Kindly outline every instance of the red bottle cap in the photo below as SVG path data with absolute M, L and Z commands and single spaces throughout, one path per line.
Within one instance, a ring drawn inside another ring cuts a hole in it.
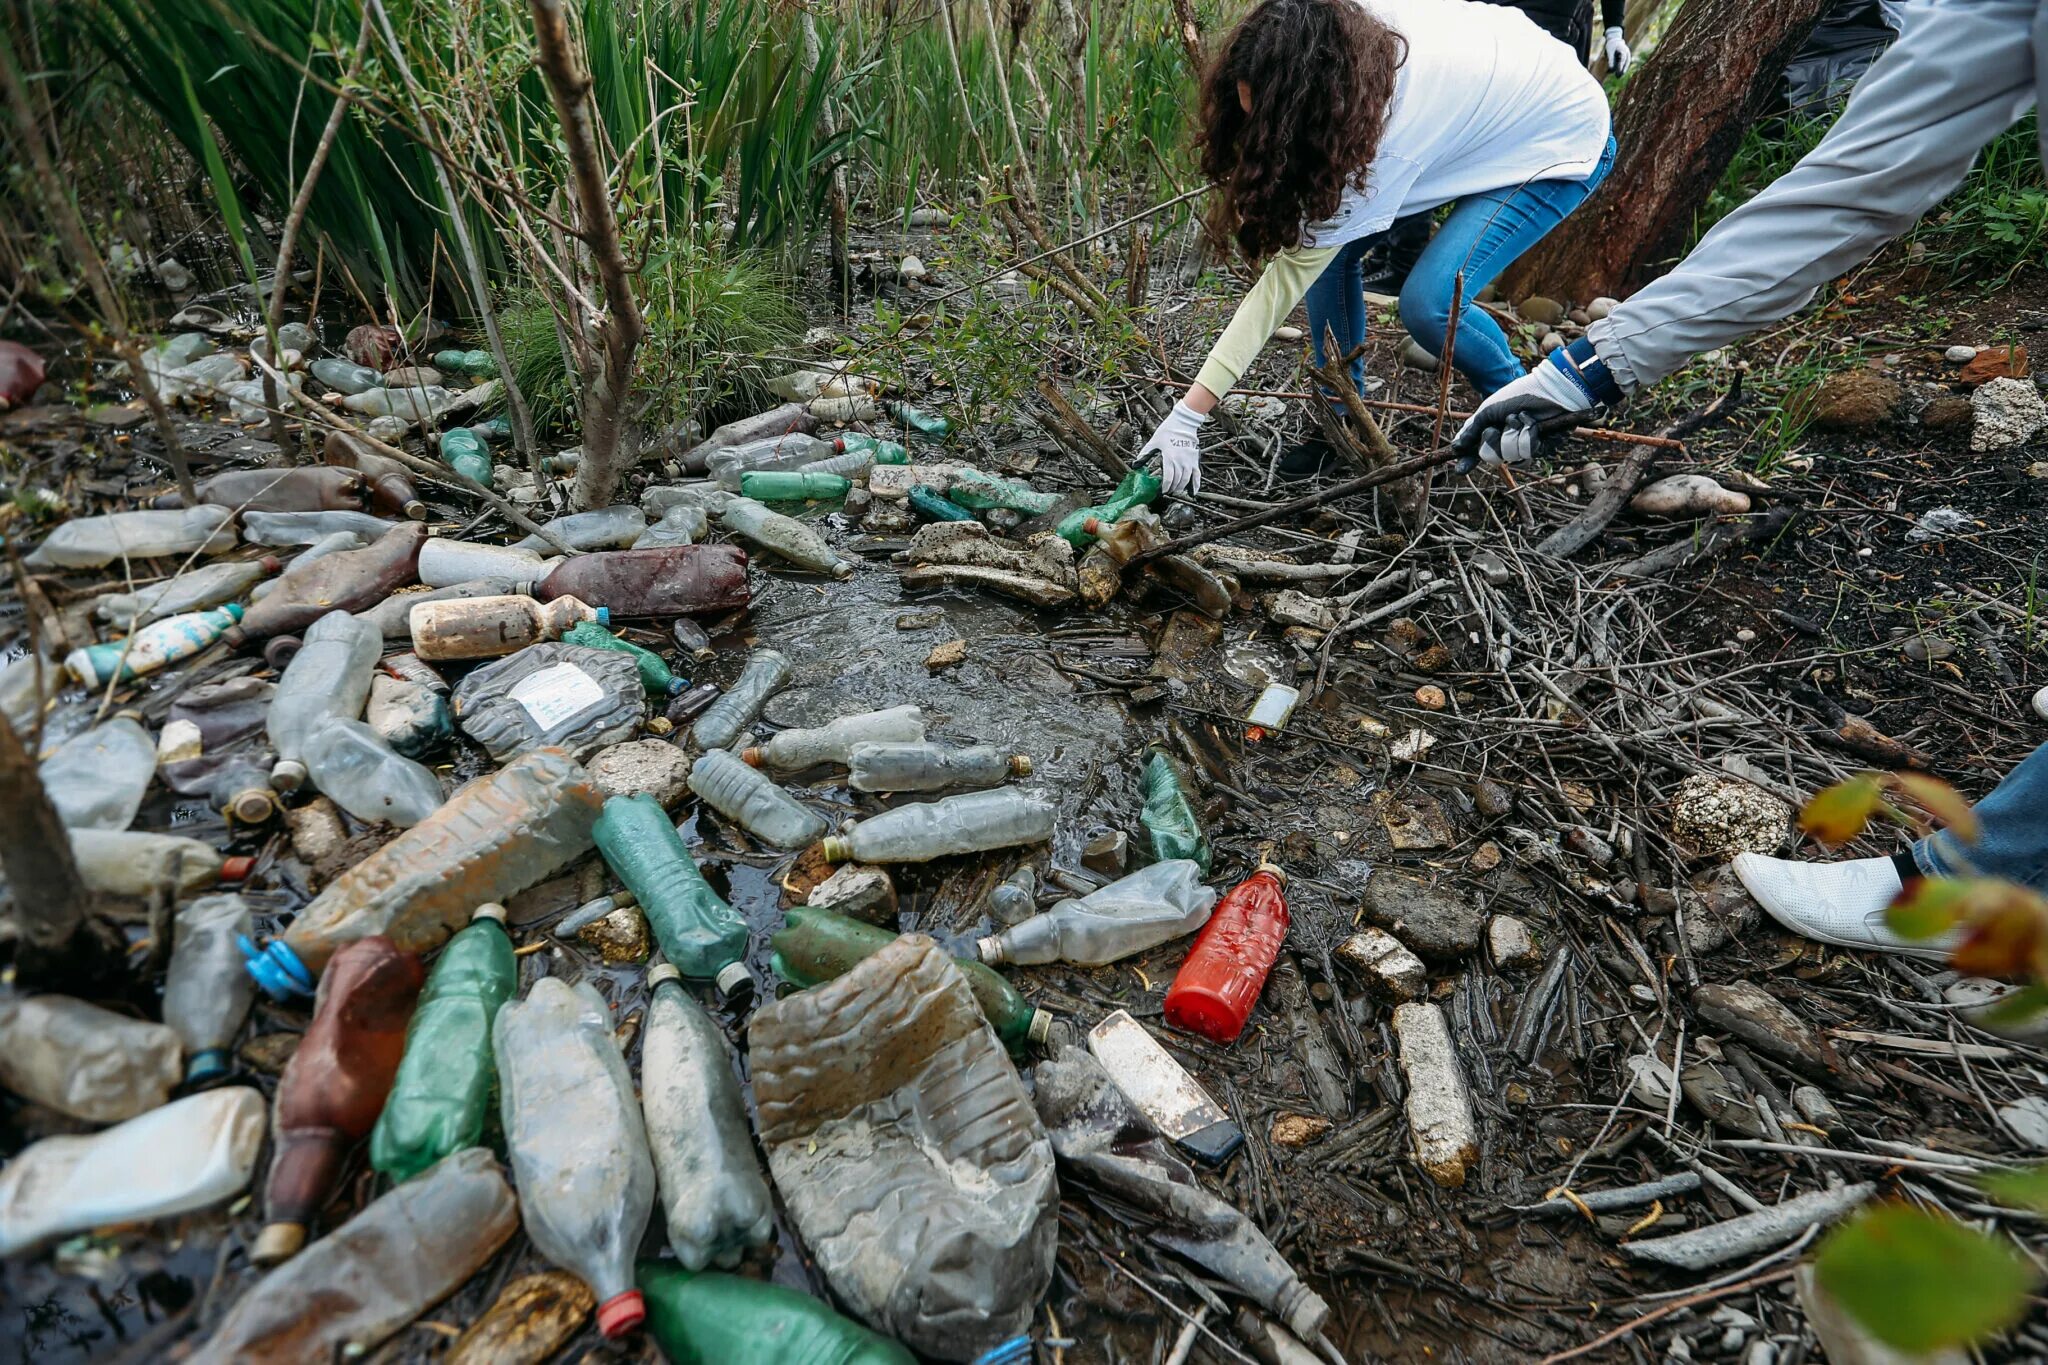
M 1217 994 L 1199 985 L 1183 986 L 1177 983 L 1164 1002 L 1163 1014 L 1168 1024 L 1221 1044 L 1235 1043 L 1247 1023 L 1248 1015 L 1240 1015 Z
M 219 871 L 219 880 L 225 882 L 242 882 L 254 871 L 256 860 L 253 856 L 232 856 L 224 860 Z
M 602 1335 L 608 1339 L 616 1339 L 638 1329 L 644 1322 L 646 1315 L 644 1298 L 640 1290 L 634 1289 L 620 1294 L 599 1305 L 597 1309 L 597 1321 Z

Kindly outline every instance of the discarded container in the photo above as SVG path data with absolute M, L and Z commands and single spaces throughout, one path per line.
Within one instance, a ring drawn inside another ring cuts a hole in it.
M 587 1281 L 599 1299 L 596 1319 L 604 1336 L 615 1339 L 637 1329 L 645 1317 L 644 1300 L 633 1282 L 633 1261 L 651 1213 L 656 1180 L 631 1076 L 613 1035 L 609 1008 L 591 985 L 548 977 L 535 982 L 524 1000 L 507 1002 L 498 1013 L 492 1037 L 502 1084 L 502 1121 L 526 1230 L 542 1256 Z
M 368 696 L 374 666 L 382 651 L 382 639 L 368 623 L 344 611 L 332 611 L 312 623 L 297 654 L 282 673 L 266 719 L 267 735 L 278 757 L 271 783 L 281 791 L 297 790 L 309 773 L 303 752 L 314 731 L 331 719 L 353 719 L 360 714 Z
M 658 520 L 651 523 L 632 544 L 632 548 L 642 550 L 691 545 L 702 542 L 708 530 L 708 515 L 702 507 L 686 504 L 678 504 L 667 509 Z
M 252 933 L 250 908 L 240 895 L 229 893 L 204 896 L 181 909 L 176 916 L 172 951 L 164 987 L 163 1014 L 165 1023 L 177 1033 L 185 1054 L 184 1081 L 189 1087 L 209 1084 L 227 1073 L 231 1062 L 231 1048 L 249 1012 L 254 996 L 254 984 L 245 971 L 237 942 Z
M 914 1357 L 902 1346 L 841 1315 L 816 1298 L 770 1282 L 713 1272 L 694 1272 L 666 1262 L 642 1260 L 635 1273 L 647 1304 L 647 1331 L 671 1365 L 916 1365 Z
M 1300 696 L 1299 689 L 1281 683 L 1271 683 L 1264 690 L 1246 718 L 1248 726 L 1247 739 L 1251 742 L 1259 742 L 1269 734 L 1283 729 L 1291 716 Z
M 488 377 L 496 375 L 498 371 L 495 359 L 490 351 L 478 349 L 460 350 L 450 349 L 435 352 L 431 358 L 435 367 L 445 372 L 473 377 Z
M 1020 482 L 1004 479 L 966 465 L 957 470 L 947 496 L 957 504 L 975 510 L 1009 509 L 1030 516 L 1038 516 L 1050 511 L 1059 501 L 1057 494 L 1039 492 Z
M 266 1130 L 262 1093 L 249 1087 L 228 1087 L 181 1099 L 94 1135 L 46 1137 L 17 1153 L 0 1172 L 0 1256 L 13 1256 L 48 1239 L 110 1225 L 139 1223 L 199 1210 L 233 1197 L 249 1185 Z
M 1019 867 L 989 891 L 988 901 L 992 915 L 999 922 L 1007 925 L 1018 923 L 1034 914 L 1036 909 L 1037 877 L 1035 868 L 1028 862 Z
M 561 635 L 563 643 L 582 647 L 615 651 L 629 655 L 635 659 L 643 685 L 650 694 L 666 697 L 678 695 L 688 687 L 687 682 L 674 674 L 663 659 L 654 652 L 614 634 L 595 620 L 580 621 Z
M 929 520 L 943 522 L 972 522 L 976 520 L 974 514 L 964 507 L 951 501 L 934 486 L 919 483 L 908 490 L 907 502 L 914 513 Z
M 444 695 L 448 687 L 443 682 L 437 689 L 407 678 L 398 678 L 381 671 L 373 675 L 364 717 L 371 729 L 395 752 L 409 759 L 419 759 L 440 748 L 453 734 L 453 722 Z M 416 667 L 426 668 L 415 659 Z
M 568 558 L 522 590 L 544 599 L 567 595 L 607 606 L 614 618 L 665 617 L 733 609 L 749 602 L 745 551 L 728 545 L 694 545 L 595 553 Z
M 574 597 L 560 597 L 544 604 L 523 594 L 428 602 L 413 607 L 410 618 L 413 650 L 422 660 L 433 661 L 502 657 L 539 641 L 559 638 L 570 626 L 582 620 L 606 624 L 610 614 L 603 608 L 590 606 Z
M 737 491 L 744 497 L 766 502 L 779 501 L 831 500 L 844 497 L 853 485 L 850 480 L 833 473 L 798 469 L 783 471 L 748 471 L 737 478 Z
M 485 578 L 508 578 L 521 581 L 532 579 L 545 571 L 544 561 L 534 552 L 511 547 L 433 537 L 425 541 L 417 554 L 418 581 L 431 587 L 442 588 Z M 564 592 L 534 592 L 528 595 L 546 598 L 577 595 Z
M 749 417 L 727 423 L 716 429 L 703 441 L 681 453 L 681 460 L 686 470 L 695 473 L 703 473 L 712 454 L 750 441 L 795 431 L 808 432 L 815 429 L 817 422 L 805 404 L 791 402 Z
M 848 762 L 852 749 L 863 744 L 922 741 L 924 732 L 922 712 L 915 704 L 841 717 L 816 728 L 782 730 L 761 745 L 747 748 L 741 755 L 748 764 L 788 772 L 797 772 L 823 764 Z
M 1154 860 L 1184 858 L 1194 860 L 1206 875 L 1210 867 L 1210 849 L 1184 788 L 1184 781 L 1177 765 L 1164 750 L 1155 745 L 1149 752 L 1139 784 L 1143 805 L 1139 816 Z
M 917 408 L 900 401 L 892 400 L 885 405 L 888 413 L 907 428 L 921 436 L 935 440 L 942 439 L 951 432 L 951 422 L 942 415 L 928 414 Z
M 266 556 L 259 559 L 212 563 L 131 593 L 114 594 L 98 599 L 94 615 L 116 628 L 133 629 L 176 614 L 207 609 L 240 598 L 283 566 L 276 557 Z
M 930 791 L 953 787 L 974 789 L 997 786 L 1011 776 L 1027 776 L 1034 770 L 1030 757 L 987 745 L 959 747 L 932 742 L 866 742 L 854 745 L 846 758 L 850 770 L 849 785 L 856 790 L 870 792 Z
M 356 719 L 333 717 L 322 722 L 302 743 L 300 755 L 314 787 L 359 821 L 388 823 L 404 828 L 419 824 L 441 806 L 444 795 L 439 780 L 429 769 L 393 751 L 371 727 Z
M 834 477 L 847 480 L 849 485 L 862 483 L 875 463 L 875 452 L 870 449 L 859 449 L 848 446 L 839 453 L 809 463 L 792 472 L 808 477 Z
M 1061 901 L 1050 910 L 977 942 L 983 962 L 1034 965 L 1059 961 L 1092 966 L 1105 965 L 1194 931 L 1207 921 L 1217 898 L 1214 890 L 1203 885 L 1201 869 L 1191 861 L 1176 859 L 1153 864 L 1080 898 Z
M 145 626 L 128 637 L 76 649 L 65 657 L 65 667 L 78 682 L 93 689 L 114 681 L 132 681 L 199 653 L 216 642 L 242 618 L 243 608 L 236 602 L 217 609 L 163 618 Z
M 101 894 L 139 898 L 156 894 L 168 881 L 185 894 L 219 882 L 240 882 L 254 867 L 253 857 L 228 857 L 204 842 L 179 836 L 135 831 L 80 830 L 69 831 L 73 854 L 87 888 Z
M 741 475 L 750 472 L 786 471 L 840 453 L 843 448 L 836 440 L 816 437 L 800 432 L 764 437 L 734 445 L 714 452 L 706 460 L 706 470 L 726 491 L 738 491 Z
M 73 736 L 38 764 L 39 778 L 63 825 L 73 828 L 124 830 L 134 821 L 157 765 L 156 743 L 139 723 L 123 715 Z
M 420 959 L 381 935 L 362 938 L 335 952 L 320 986 L 310 1024 L 280 1077 L 276 1096 L 274 1152 L 265 1187 L 265 1225 L 250 1253 L 256 1263 L 270 1265 L 294 1257 L 305 1245 L 308 1227 L 334 1190 L 349 1149 L 369 1134 L 385 1103 L 403 1051 L 406 1029 L 425 977 Z
M 1088 1049 L 1131 1102 L 1167 1137 L 1207 1164 L 1220 1164 L 1242 1145 L 1243 1132 L 1200 1084 L 1126 1010 L 1112 1012 L 1088 1034 Z
M 1121 520 L 1111 523 L 1092 517 L 1083 522 L 1082 530 L 1095 541 L 1086 548 L 1076 568 L 1082 599 L 1091 607 L 1100 608 L 1113 597 L 1121 586 L 1122 571 L 1138 554 L 1157 547 L 1165 541 L 1163 529 L 1155 518 L 1142 509 L 1135 508 Z
M 338 510 L 309 512 L 248 512 L 242 518 L 246 538 L 253 543 L 270 546 L 297 546 L 308 545 L 338 531 L 353 532 L 372 542 L 396 527 L 394 522 L 360 512 Z
M 904 465 L 910 463 L 909 455 L 904 445 L 860 432 L 848 431 L 841 436 L 840 441 L 845 453 L 863 453 L 871 456 L 874 464 L 887 465 Z
M 454 398 L 450 391 L 438 385 L 393 388 L 379 387 L 343 397 L 342 406 L 351 412 L 370 417 L 393 416 L 415 423 L 431 421 Z
M 855 824 L 847 834 L 823 840 L 823 856 L 831 862 L 852 860 L 867 863 L 923 862 L 936 858 L 1045 841 L 1052 837 L 1056 810 L 1048 803 L 1012 788 L 969 793 L 900 807 Z
M 415 1007 L 390 1093 L 370 1138 L 371 1166 L 400 1182 L 414 1179 L 452 1152 L 481 1143 L 497 1085 L 491 1030 L 500 1007 L 517 992 L 518 971 L 501 904 L 480 905 L 469 926 L 454 935 L 436 959 Z
M 164 1025 L 137 1020 L 65 995 L 0 993 L 0 1087 L 63 1114 L 97 1123 L 119 1122 L 163 1105 L 182 1074 L 180 1041 L 176 1033 Z
M 667 814 L 650 794 L 609 797 L 593 830 L 593 838 L 606 863 L 638 900 L 666 960 L 690 979 L 713 982 L 727 996 L 754 986 L 743 960 L 748 940 L 746 924 L 732 907 L 705 881 Z
M 492 487 L 492 473 L 490 456 L 484 440 L 476 433 L 466 428 L 455 427 L 441 433 L 436 448 L 441 461 L 459 474 L 487 488 Z
M 545 523 L 545 529 L 570 548 L 581 551 L 622 548 L 632 545 L 647 527 L 647 517 L 637 506 L 617 505 L 562 516 Z M 514 543 L 514 548 L 530 550 L 543 555 L 560 553 L 538 534 L 530 534 Z
M 233 549 L 237 543 L 231 507 L 204 505 L 187 509 L 130 511 L 73 519 L 54 528 L 23 561 L 29 567 L 37 570 L 98 568 L 123 559 L 140 559 L 173 556 L 184 557 L 195 551 L 211 556 Z
M 761 1006 L 749 1023 L 750 1056 L 762 1144 L 793 1221 L 836 1294 L 862 1319 L 921 1353 L 964 1361 L 1024 1331 L 1051 1281 L 1056 1247 L 1058 1194 L 1049 1140 L 1015 1071 L 991 1035 L 962 974 L 931 938 L 909 934 L 876 951 L 837 980 Z
M 351 469 L 322 465 L 225 471 L 196 482 L 199 503 L 230 507 L 239 512 L 314 512 L 326 510 L 361 510 L 365 501 L 362 476 Z
M 382 533 L 365 548 L 329 554 L 309 563 L 294 562 L 277 580 L 272 590 L 250 607 L 227 637 L 233 645 L 302 630 L 333 611 L 358 612 L 386 600 L 398 589 L 416 581 L 427 534 L 425 527 L 413 522 Z
M 792 673 L 788 658 L 772 648 L 762 648 L 755 651 L 732 686 L 698 718 L 692 730 L 692 738 L 701 750 L 723 749 L 729 747 L 758 714 L 768 699 L 786 685 Z
M 637 661 L 632 655 L 562 643 L 536 644 L 472 671 L 453 691 L 450 709 L 466 735 L 481 743 L 498 762 L 543 746 L 561 747 L 580 762 L 606 746 L 631 738 L 646 717 L 648 704 Z
M 327 387 L 345 396 L 359 394 L 384 385 L 384 377 L 380 371 L 337 357 L 324 357 L 310 362 L 308 369 L 312 377 Z
M 1118 521 L 1133 508 L 1153 503 L 1160 495 L 1163 486 L 1159 475 L 1143 468 L 1129 471 L 1109 498 L 1101 503 L 1074 511 L 1061 518 L 1055 529 L 1057 534 L 1077 548 L 1084 548 L 1093 536 L 1085 527 L 1091 518 L 1105 525 Z
M 823 817 L 805 808 L 768 777 L 726 750 L 713 748 L 697 758 L 690 771 L 690 789 L 715 810 L 771 846 L 787 849 L 803 847 L 823 836 L 829 825 Z
M 737 1265 L 745 1248 L 770 1242 L 774 1236 L 774 1206 L 754 1148 L 744 1104 L 723 1032 L 682 986 L 680 972 L 672 964 L 659 963 L 646 974 L 651 993 L 642 1042 L 642 1106 L 671 1248 L 687 1270 Z
M 835 554 L 817 532 L 802 522 L 772 511 L 761 504 L 745 498 L 732 498 L 719 513 L 721 523 L 725 528 L 800 568 L 844 579 L 853 575 L 855 565 Z
M 1219 1043 L 1233 1043 L 1242 1032 L 1280 950 L 1291 919 L 1285 897 L 1286 874 L 1272 864 L 1262 863 L 1254 874 L 1224 896 L 1185 959 L 1162 1003 L 1166 1022 Z
M 379 452 L 353 433 L 338 430 L 329 432 L 323 446 L 323 459 L 328 465 L 355 469 L 364 479 L 371 511 L 387 516 L 401 516 L 415 520 L 425 518 L 426 512 L 410 473 L 405 465 Z

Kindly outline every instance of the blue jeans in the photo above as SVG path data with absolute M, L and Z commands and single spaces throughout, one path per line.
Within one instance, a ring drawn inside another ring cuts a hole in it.
M 2048 745 L 2041 746 L 2023 761 L 1975 808 L 1981 827 L 1979 840 L 1971 845 L 1942 830 L 1912 845 L 1911 858 L 1923 873 L 1934 876 L 1989 876 L 2003 878 L 2038 891 L 2048 892 Z
M 1607 175 L 1616 153 L 1612 138 L 1594 171 L 1582 181 L 1545 180 L 1460 198 L 1409 274 L 1399 296 L 1400 317 L 1406 331 L 1431 354 L 1442 355 L 1457 275 L 1463 271 L 1462 308 L 1452 362 L 1485 396 L 1526 373 L 1496 321 L 1472 300 L 1494 279 L 1589 197 Z M 1352 353 L 1365 339 L 1367 319 L 1361 264 L 1369 241 L 1360 239 L 1344 246 L 1309 289 L 1305 299 L 1317 364 L 1325 364 L 1325 328 L 1334 334 L 1341 353 Z M 1352 383 L 1363 388 L 1363 357 L 1352 363 Z

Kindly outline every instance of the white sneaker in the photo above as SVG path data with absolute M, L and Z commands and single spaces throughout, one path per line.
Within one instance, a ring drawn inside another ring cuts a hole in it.
M 1836 946 L 1897 952 L 1944 960 L 1961 936 L 1954 932 L 1926 940 L 1906 940 L 1886 926 L 1884 912 L 1902 889 L 1902 881 L 1891 858 L 1870 858 L 1831 863 L 1817 863 L 1778 859 L 1748 852 L 1736 856 L 1732 867 L 1748 892 L 1781 926 L 1796 934 Z

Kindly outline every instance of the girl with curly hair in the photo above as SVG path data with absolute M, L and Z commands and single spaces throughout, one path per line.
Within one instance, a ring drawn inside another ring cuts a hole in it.
M 1140 455 L 1161 454 L 1167 492 L 1200 489 L 1199 428 L 1284 318 L 1305 296 L 1317 362 L 1323 364 L 1326 329 L 1346 357 L 1363 343 L 1367 320 L 1360 262 L 1369 239 L 1400 217 L 1450 204 L 1450 212 L 1402 286 L 1398 305 L 1404 328 L 1425 350 L 1442 353 L 1456 276 L 1464 278 L 1453 364 L 1486 396 L 1526 373 L 1500 328 L 1472 299 L 1585 200 L 1605 176 L 1613 157 L 1606 96 L 1575 54 L 1516 10 L 1470 0 L 1261 0 L 1233 29 L 1202 81 L 1199 144 L 1203 170 L 1218 188 L 1211 222 L 1265 269 L 1182 398 Z M 1330 452 L 1318 441 L 1289 451 L 1281 472 L 1299 478 L 1322 467 Z M 1363 384 L 1363 358 L 1352 361 L 1352 380 Z

